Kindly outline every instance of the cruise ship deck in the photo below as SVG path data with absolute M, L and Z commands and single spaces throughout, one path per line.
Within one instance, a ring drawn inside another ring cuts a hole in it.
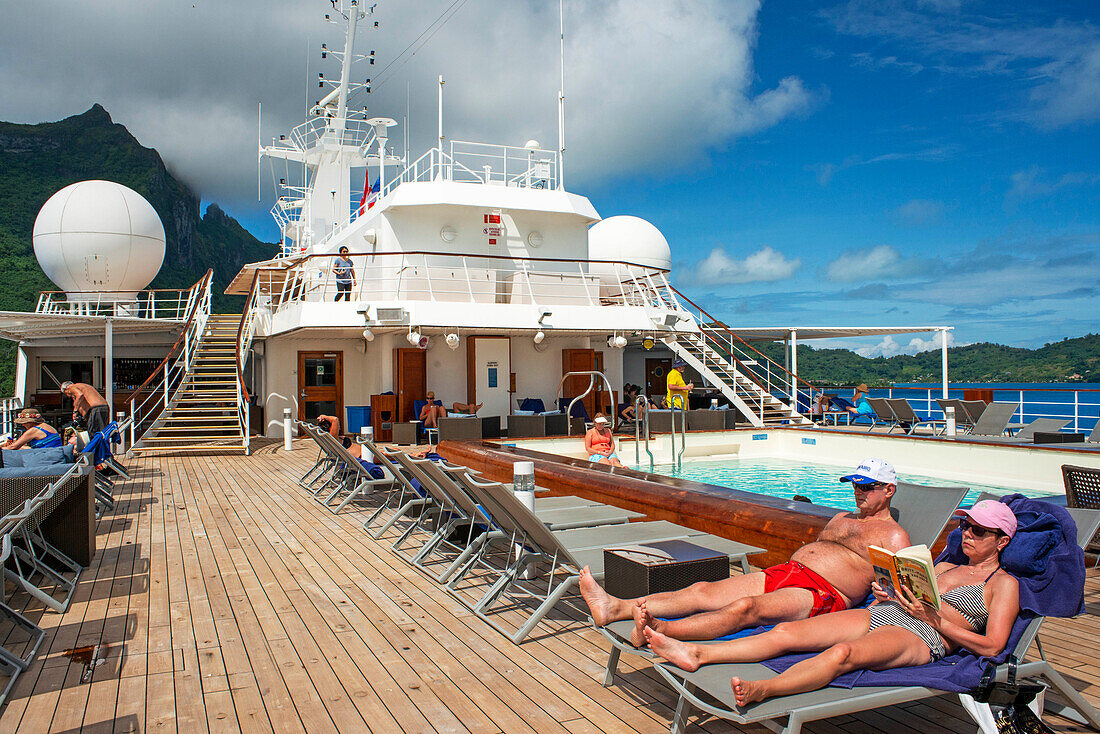
M 658 678 L 629 655 L 622 661 L 620 685 L 605 689 L 600 683 L 608 647 L 572 604 L 564 603 L 521 645 L 515 645 L 362 530 L 363 512 L 328 513 L 296 484 L 317 453 L 301 441 L 289 455 L 275 442 L 259 447 L 252 456 L 139 457 L 128 462 L 133 478 L 114 487 L 118 505 L 99 520 L 96 558 L 84 573 L 69 610 L 61 615 L 31 605 L 25 612 L 48 632 L 34 665 L 20 679 L 0 717 L 3 732 L 296 731 L 647 732 L 667 732 L 676 700 Z M 1100 580 L 1090 573 L 1085 589 L 1089 614 L 1073 620 L 1049 620 L 1041 633 L 1046 655 L 1092 702 L 1100 702 L 1099 643 Z M 975 726 L 951 696 L 812 723 L 804 730 L 815 733 L 918 732 L 974 732 Z M 690 731 L 764 731 L 760 726 L 740 728 L 695 713 Z M 1049 714 L 1045 720 L 1059 733 L 1087 730 Z

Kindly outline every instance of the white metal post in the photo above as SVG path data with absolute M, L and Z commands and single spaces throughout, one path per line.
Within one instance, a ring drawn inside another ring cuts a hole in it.
M 113 319 L 110 317 L 105 317 L 105 361 L 104 374 L 105 396 L 110 413 L 113 413 Z
M 791 407 L 798 413 L 798 407 L 797 392 L 798 388 L 797 381 L 798 370 L 797 353 L 797 330 L 791 329 L 791 336 L 791 392 L 793 403 Z M 813 396 L 810 396 L 811 401 Z
M 941 329 L 941 349 L 942 375 L 941 396 L 944 400 L 948 398 L 948 359 L 947 334 L 947 329 Z
M 284 445 L 284 451 L 292 451 L 292 429 L 291 408 L 284 408 L 283 413 Z
M 164 371 L 163 380 L 163 404 L 165 409 L 167 409 L 169 404 L 168 386 L 169 382 L 169 366 L 166 360 L 164 364 L 163 373 Z
M 441 169 L 442 167 L 442 156 L 444 143 L 443 122 L 443 92 L 444 80 L 442 75 L 438 75 L 438 80 L 438 144 L 441 155 Z
M 135 405 L 135 399 L 131 399 L 130 404 L 130 416 L 131 420 L 130 425 L 130 435 L 129 446 L 133 447 L 136 435 L 136 427 L 138 418 Z

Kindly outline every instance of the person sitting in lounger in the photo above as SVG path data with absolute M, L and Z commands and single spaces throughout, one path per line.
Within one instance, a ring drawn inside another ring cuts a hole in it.
M 862 383 L 856 387 L 855 392 L 851 401 L 851 406 L 847 406 L 846 410 L 854 416 L 867 415 L 873 415 L 874 412 L 866 396 L 868 391 L 868 387 L 866 383 Z
M 878 584 L 873 585 L 876 601 L 869 608 L 846 610 L 829 616 L 779 624 L 769 631 L 740 639 L 704 645 L 676 641 L 648 627 L 643 633 L 653 652 L 688 671 L 710 662 L 757 662 L 793 652 L 821 651 L 819 655 L 798 663 L 770 680 L 750 681 L 735 677 L 730 680 L 738 707 L 774 696 L 788 695 L 822 688 L 838 676 L 856 669 L 879 670 L 930 663 L 961 647 L 981 656 L 993 656 L 1003 651 L 1020 607 L 1018 580 L 1000 566 L 1000 554 L 1017 530 L 1017 520 L 1010 507 L 1000 502 L 986 499 L 968 510 L 961 510 L 962 550 L 969 562 L 963 566 L 942 562 L 935 565 L 942 604 L 938 610 L 925 605 L 904 585 L 901 598 L 890 598 Z
M 627 383 L 623 389 L 623 406 L 619 413 L 619 417 L 622 422 L 629 422 L 637 420 L 640 417 L 636 410 L 635 402 L 642 389 L 640 386 Z M 643 401 L 642 412 L 652 406 L 652 401 L 647 398 Z
M 339 420 L 336 416 L 322 415 L 318 415 L 316 422 L 319 427 L 327 432 L 335 438 L 355 457 L 361 459 L 362 457 L 362 447 L 349 436 L 342 436 L 340 432 L 340 424 Z
M 480 403 L 474 404 L 454 403 L 450 411 L 443 406 L 442 402 L 436 400 L 434 391 L 429 391 L 426 396 L 427 403 L 422 408 L 418 417 L 426 428 L 438 428 L 438 419 L 447 417 L 449 412 L 453 413 L 476 414 L 484 404 Z
M 45 448 L 62 446 L 63 442 L 56 429 L 45 423 L 39 411 L 35 409 L 23 409 L 12 421 L 24 429 L 21 435 L 5 442 L 1 448 L 8 450 Z
M 615 440 L 606 417 L 598 413 L 593 420 L 593 427 L 585 434 L 585 449 L 591 462 L 596 463 L 606 462 L 613 466 L 619 467 L 623 466 L 615 451 Z
M 620 599 L 606 594 L 586 567 L 581 573 L 580 588 L 596 626 L 634 617 L 631 642 L 638 647 L 647 643 L 643 631 L 646 627 L 678 640 L 707 640 L 753 626 L 803 619 L 850 608 L 867 598 L 874 576 L 868 552 L 869 544 L 895 550 L 909 546 L 909 534 L 890 516 L 890 502 L 896 490 L 896 473 L 891 465 L 880 459 L 867 459 L 852 474 L 840 478 L 840 482 L 852 482 L 857 512 L 838 512 L 822 530 L 817 540 L 798 549 L 785 564 L 715 582 L 700 582 L 679 591 L 663 593 L 636 599 Z

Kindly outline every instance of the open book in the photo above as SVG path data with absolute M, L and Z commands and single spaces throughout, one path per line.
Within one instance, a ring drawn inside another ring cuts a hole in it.
M 924 545 L 911 546 L 894 552 L 872 545 L 868 549 L 875 576 L 875 581 L 893 597 L 901 598 L 900 585 L 908 587 L 921 602 L 939 609 L 939 596 L 934 565 L 929 549 Z

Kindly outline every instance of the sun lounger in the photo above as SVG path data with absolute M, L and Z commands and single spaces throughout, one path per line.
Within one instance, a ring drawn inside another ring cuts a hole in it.
M 867 400 L 874 412 L 871 416 L 871 425 L 869 431 L 881 424 L 889 426 L 889 431 L 891 434 L 895 427 L 900 427 L 900 420 L 894 413 L 891 405 L 886 398 L 872 398 L 868 397 Z
M 1062 465 L 1062 469 L 1067 507 L 1094 510 L 1100 510 L 1100 469 L 1070 465 Z M 1093 543 L 1094 538 L 1089 538 L 1083 547 L 1090 552 L 1100 552 L 1100 543 Z M 1100 564 L 1100 554 L 1095 565 Z
M 1090 443 L 1100 443 L 1100 419 L 1098 419 L 1091 432 L 1085 437 L 1085 442 Z
M 327 509 L 336 514 L 343 510 L 346 506 L 365 492 L 391 488 L 396 480 L 394 475 L 383 466 L 379 466 L 382 476 L 378 477 L 334 437 L 326 432 L 321 432 L 318 437 L 321 444 L 337 462 L 332 481 L 328 484 L 329 492 L 317 497 Z M 339 501 L 339 505 L 333 506 L 334 501 Z
M 907 399 L 903 398 L 896 398 L 892 399 L 885 399 L 899 425 L 910 435 L 914 434 L 920 425 L 926 425 L 931 427 L 933 434 L 937 434 L 936 427 L 945 427 L 945 421 L 933 419 L 923 419 L 919 417 Z
M 891 503 L 891 515 L 909 533 L 911 543 L 932 546 L 939 537 L 969 489 L 963 487 L 936 487 L 899 482 L 897 491 Z M 633 620 L 623 620 L 598 629 L 612 645 L 605 673 L 603 686 L 613 685 L 621 652 L 653 657 L 647 648 L 635 648 L 630 642 L 630 633 L 633 628 Z M 748 573 L 749 569 L 745 567 L 743 572 Z
M 1070 423 L 1070 419 L 1039 418 L 1024 426 L 1014 434 L 1013 438 L 1017 440 L 1029 442 L 1034 441 L 1035 434 L 1038 432 L 1045 433 L 1053 433 L 1059 431 Z
M 736 705 L 730 683 L 733 676 L 749 679 L 765 679 L 777 675 L 768 666 L 758 663 L 707 665 L 692 674 L 663 662 L 654 668 L 680 696 L 671 728 L 674 734 L 683 732 L 692 706 L 738 724 L 760 723 L 781 734 L 799 734 L 804 723 L 930 697 L 946 695 L 948 691 L 922 686 L 886 686 L 845 688 L 829 687 L 820 690 L 769 699 L 743 708 Z M 1045 660 L 1022 663 L 1017 670 L 1018 680 L 1042 678 L 1073 706 L 1060 706 L 1048 698 L 1048 711 L 1100 728 L 1100 714 Z M 983 734 L 996 734 L 996 729 L 987 729 L 992 722 L 987 705 L 976 702 L 968 694 L 960 693 L 962 705 L 981 723 Z M 1042 616 L 1031 619 L 1011 649 L 1011 653 L 1022 661 L 1043 620 Z M 1084 520 L 1087 527 L 1078 527 L 1078 540 L 1095 532 L 1100 525 L 1100 511 L 1090 517 L 1074 513 L 1074 521 Z M 1003 664 L 998 670 L 998 679 L 1003 679 L 1005 668 Z M 786 716 L 786 726 L 778 723 Z
M 494 482 L 484 483 L 464 474 L 460 478 L 473 497 L 487 510 L 499 532 L 485 534 L 482 547 L 500 538 L 517 547 L 518 553 L 509 553 L 510 561 L 487 591 L 472 608 L 477 615 L 517 643 L 521 642 L 554 606 L 579 583 L 579 570 L 588 565 L 597 578 L 602 577 L 604 548 L 616 545 L 670 539 L 683 539 L 724 553 L 734 560 L 763 550 L 664 522 L 639 522 L 592 530 L 551 531 L 504 486 Z M 489 616 L 489 610 L 496 601 L 510 592 L 522 592 L 535 598 L 537 606 L 518 631 L 508 632 Z M 546 563 L 550 568 L 534 588 L 522 588 L 521 575 L 531 564 Z M 592 533 L 598 533 L 605 538 L 621 535 L 621 539 L 598 541 Z M 555 584 L 555 578 L 563 573 L 566 577 Z
M 1012 416 L 1016 412 L 1018 405 L 1014 403 L 993 402 L 988 404 L 974 424 L 971 435 L 976 436 L 1001 436 L 1005 434 Z

